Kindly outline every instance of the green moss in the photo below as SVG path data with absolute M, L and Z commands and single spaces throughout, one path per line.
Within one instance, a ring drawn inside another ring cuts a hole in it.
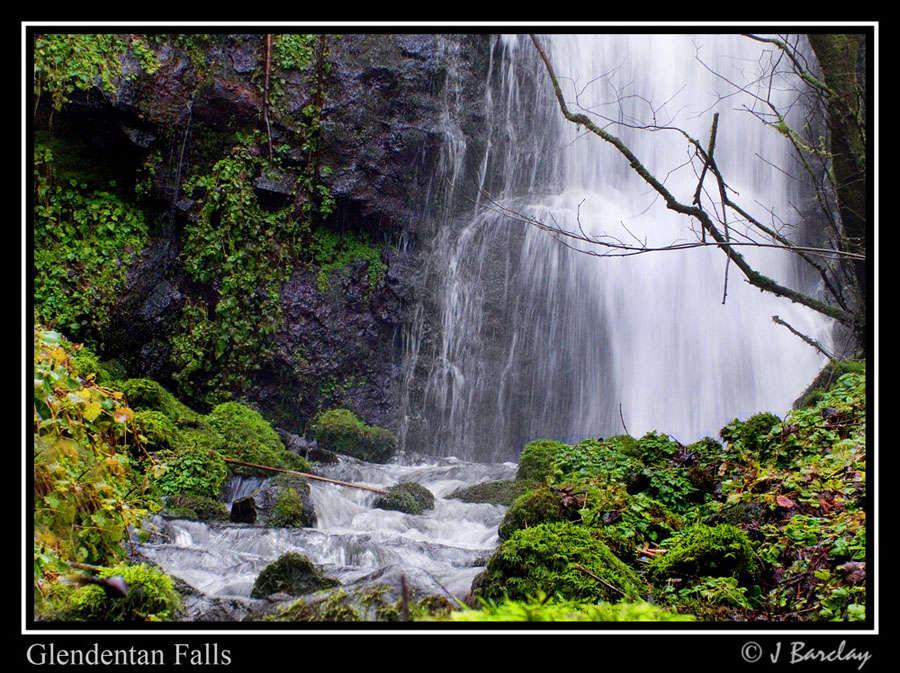
M 734 577 L 742 581 L 749 581 L 761 574 L 762 566 L 745 532 L 729 524 L 720 524 L 714 527 L 698 524 L 685 530 L 668 544 L 668 552 L 655 558 L 647 568 L 651 577 L 659 579 L 675 575 L 698 577 Z
M 284 591 L 292 595 L 299 596 L 335 586 L 339 584 L 337 580 L 328 576 L 305 556 L 294 552 L 289 552 L 281 556 L 274 562 L 265 567 L 257 578 L 250 595 L 255 598 L 263 598 L 274 593 Z
M 297 491 L 293 488 L 285 488 L 280 490 L 271 514 L 266 523 L 271 526 L 280 527 L 308 527 L 314 523 L 314 516 L 311 522 L 310 513 Z
M 498 529 L 498 533 L 501 540 L 507 540 L 515 531 L 543 523 L 565 521 L 576 521 L 581 518 L 580 509 L 583 504 L 583 498 L 575 494 L 568 494 L 543 484 L 517 497 L 504 515 Z
M 379 495 L 373 502 L 373 507 L 389 510 L 395 510 L 411 514 L 420 514 L 434 507 L 434 496 L 426 487 L 414 482 L 404 482 L 389 487 L 388 493 Z
M 63 602 L 55 618 L 65 620 L 100 622 L 170 621 L 176 619 L 181 603 L 180 597 L 174 587 L 174 581 L 158 567 L 143 565 L 121 565 L 101 569 L 98 575 L 104 577 L 121 576 L 129 587 L 127 597 L 109 597 L 100 586 L 92 584 L 80 587 L 70 592 L 63 591 Z
M 154 452 L 182 446 L 184 440 L 174 422 L 162 412 L 151 410 L 145 410 L 134 413 L 134 424 L 139 434 L 138 438 L 143 448 L 150 452 Z
M 125 395 L 131 408 L 137 410 L 159 411 L 179 427 L 190 427 L 196 425 L 200 419 L 200 415 L 175 398 L 175 396 L 158 383 L 150 379 L 141 378 L 125 380 L 117 386 Z
M 486 482 L 459 489 L 450 494 L 448 498 L 460 500 L 469 503 L 483 503 L 510 506 L 516 498 L 528 490 L 528 485 L 520 480 L 502 480 L 504 481 Z
M 390 431 L 376 426 L 368 426 L 347 409 L 333 409 L 319 414 L 309 428 L 315 436 L 320 447 L 332 452 L 348 455 L 369 462 L 386 462 L 397 449 L 397 439 Z
M 271 426 L 259 413 L 248 407 L 236 402 L 226 402 L 215 407 L 205 419 L 208 426 L 216 437 L 216 450 L 224 456 L 245 462 L 299 471 L 309 471 L 309 465 L 303 458 L 286 450 L 277 434 Z M 242 470 L 252 470 L 252 468 L 242 468 Z
M 597 601 L 637 600 L 646 594 L 646 588 L 636 573 L 615 556 L 604 543 L 597 539 L 588 527 L 567 522 L 538 525 L 517 531 L 490 556 L 485 570 L 477 576 L 473 584 L 474 596 L 488 600 L 525 599 L 543 594 L 560 596 L 568 600 Z
M 540 439 L 527 443 L 519 457 L 517 479 L 534 481 L 538 482 L 546 480 L 552 471 L 554 457 L 558 451 L 569 446 L 562 442 L 544 439 Z

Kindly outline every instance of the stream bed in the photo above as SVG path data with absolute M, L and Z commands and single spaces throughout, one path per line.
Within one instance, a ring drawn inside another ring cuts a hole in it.
M 484 482 L 515 478 L 515 463 L 480 464 L 454 458 L 431 458 L 404 454 L 385 464 L 372 464 L 342 456 L 337 464 L 315 466 L 318 476 L 383 489 L 400 482 L 418 482 L 435 496 L 435 508 L 417 516 L 373 507 L 376 492 L 310 480 L 311 495 L 318 519 L 314 528 L 286 528 L 223 522 L 202 522 L 151 515 L 144 526 L 151 534 L 148 541 L 133 547 L 134 560 L 156 564 L 175 579 L 184 599 L 183 621 L 252 621 L 277 609 L 277 603 L 288 596 L 251 599 L 253 584 L 261 570 L 287 552 L 300 552 L 348 589 L 387 584 L 399 592 L 401 581 L 416 595 L 437 594 L 462 601 L 468 594 L 473 580 L 499 541 L 497 530 L 506 508 L 500 505 L 467 503 L 448 497 L 458 489 Z M 264 479 L 233 477 L 227 486 L 227 504 L 265 485 Z

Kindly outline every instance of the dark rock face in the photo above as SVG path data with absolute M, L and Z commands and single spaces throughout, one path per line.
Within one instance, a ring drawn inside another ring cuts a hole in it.
M 332 170 L 326 181 L 338 209 L 325 224 L 384 242 L 386 270 L 375 288 L 371 287 L 365 262 L 352 263 L 322 291 L 315 268 L 296 268 L 282 290 L 283 327 L 274 337 L 278 352 L 253 375 L 249 389 L 231 392 L 247 398 L 272 422 L 290 432 L 302 434 L 306 423 L 318 409 L 346 406 L 369 424 L 396 430 L 401 375 L 401 332 L 417 290 L 415 275 L 429 234 L 422 225 L 443 138 L 440 119 L 450 65 L 443 55 L 448 49 L 469 55 L 456 61 L 476 71 L 488 62 L 489 36 L 353 35 L 333 40 L 323 100 L 318 160 Z M 53 125 L 90 141 L 119 173 L 137 175 L 148 160 L 157 157 L 148 202 L 154 221 L 153 237 L 131 269 L 103 344 L 103 357 L 123 360 L 130 376 L 151 377 L 172 387 L 171 341 L 187 299 L 200 299 L 214 312 L 217 286 L 191 282 L 181 266 L 182 231 L 195 205 L 180 185 L 193 174 L 206 171 L 231 150 L 235 130 L 265 129 L 260 81 L 265 55 L 263 35 L 210 36 L 204 43 L 201 59 L 173 40 L 157 43 L 158 71 L 118 83 L 117 96 L 77 95 L 65 110 L 55 113 Z M 279 106 L 283 114 L 272 116 L 274 142 L 289 145 L 287 171 L 282 175 L 257 176 L 255 183 L 260 201 L 286 199 L 302 158 L 301 139 L 289 123 L 312 99 L 310 76 L 290 71 Z M 50 126 L 50 110 L 37 112 L 36 122 Z M 125 72 L 138 72 L 137 61 L 126 63 Z M 471 125 L 477 125 L 478 106 L 471 107 Z M 484 79 L 471 77 L 475 88 Z

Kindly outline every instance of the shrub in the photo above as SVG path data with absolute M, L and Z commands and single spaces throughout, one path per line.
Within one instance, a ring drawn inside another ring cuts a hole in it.
M 390 431 L 374 426 L 368 426 L 347 409 L 333 409 L 321 413 L 315 418 L 311 426 L 311 430 L 322 448 L 369 462 L 386 462 L 397 449 L 397 439 Z
M 218 497 L 227 472 L 226 465 L 220 454 L 210 449 L 197 446 L 187 446 L 178 450 L 162 452 L 156 456 L 160 463 L 160 468 L 153 481 L 159 492 L 166 495 L 191 495 L 214 499 Z

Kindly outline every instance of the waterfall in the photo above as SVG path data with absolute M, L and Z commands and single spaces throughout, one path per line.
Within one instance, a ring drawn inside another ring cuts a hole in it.
M 507 215 L 504 209 L 571 231 L 652 247 L 698 241 L 699 223 L 671 212 L 612 146 L 562 118 L 547 75 L 527 35 L 494 37 L 483 93 L 485 135 L 477 141 L 463 133 L 459 115 L 474 103 L 461 99 L 463 86 L 450 65 L 441 130 L 446 140 L 428 217 L 434 229 L 421 299 L 405 336 L 405 402 L 401 440 L 409 450 L 482 461 L 514 460 L 525 443 L 536 438 L 577 439 L 659 430 L 685 443 L 716 434 L 728 421 L 766 410 L 782 416 L 823 364 L 823 356 L 771 320 L 774 315 L 827 344 L 830 323 L 817 314 L 749 286 L 721 251 L 710 247 L 601 258 L 573 250 L 546 232 Z M 775 167 L 790 166 L 787 142 L 743 107 L 753 102 L 734 88 L 757 79 L 762 45 L 737 35 L 553 35 L 541 37 L 568 100 L 610 122 L 600 122 L 627 144 L 643 164 L 681 200 L 689 203 L 699 180 L 682 133 L 666 128 L 649 131 L 635 126 L 677 127 L 706 145 L 714 113 L 720 113 L 715 155 L 733 197 L 756 217 L 793 237 L 803 233 L 791 229 L 802 194 L 793 178 Z M 746 247 L 745 257 L 761 272 L 789 286 L 816 291 L 788 253 Z M 744 225 L 731 221 L 731 235 L 740 237 Z M 769 95 L 790 97 L 776 85 Z

